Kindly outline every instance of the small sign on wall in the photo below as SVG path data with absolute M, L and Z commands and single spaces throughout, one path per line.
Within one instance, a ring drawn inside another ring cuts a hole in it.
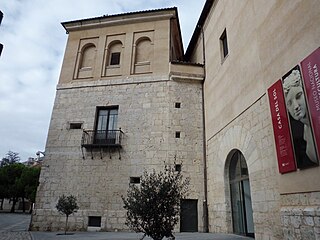
M 295 171 L 296 167 L 293 150 L 288 118 L 285 103 L 281 80 L 279 80 L 268 89 L 269 101 L 272 119 L 276 149 L 277 156 L 278 160 L 278 167 L 280 173 L 285 173 Z

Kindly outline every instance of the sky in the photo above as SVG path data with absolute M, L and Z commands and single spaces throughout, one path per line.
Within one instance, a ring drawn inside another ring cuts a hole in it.
M 79 0 L 0 0 L 0 9 L 4 15 L 0 29 L 0 41 L 4 46 L 0 60 L 0 159 L 4 158 L 8 151 L 18 152 L 22 161 L 26 161 L 29 157 L 36 157 L 36 151 L 45 151 L 46 140 L 59 76 L 68 35 L 60 23 L 73 20 L 137 11 L 172 7 L 177 6 L 184 47 L 186 49 L 202 10 L 205 0 L 190 1 L 180 0 Z

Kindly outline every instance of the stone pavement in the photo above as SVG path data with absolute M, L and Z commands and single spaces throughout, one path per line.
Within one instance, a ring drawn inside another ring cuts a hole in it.
M 9 213 L 1 213 L 0 216 L 0 240 L 32 240 L 31 235 L 28 231 L 28 229 L 30 221 L 30 214 L 21 214 L 17 213 L 13 214 Z
M 20 214 L 0 213 L 0 240 L 91 240 L 138 240 L 142 238 L 143 234 L 132 233 L 126 232 L 71 232 L 64 236 L 62 232 L 27 232 L 29 226 L 30 220 L 30 214 Z M 252 238 L 243 237 L 231 234 L 223 234 L 201 233 L 175 233 L 176 240 L 252 240 Z M 144 240 L 152 240 L 148 237 L 145 237 Z
M 7 231 L 9 232 L 0 232 L 0 240 L 32 240 L 30 233 L 26 231 L 24 232 L 13 232 Z
M 118 233 L 110 232 L 94 232 L 96 233 L 88 232 L 77 232 L 70 234 L 64 235 L 60 233 L 54 232 L 29 232 L 25 231 L 21 232 L 15 232 L 9 231 L 7 232 L 0 232 L 0 240 L 86 240 L 90 239 L 95 240 L 140 240 L 143 235 L 142 234 L 130 233 L 116 232 Z M 252 240 L 252 238 L 243 237 L 231 234 L 223 234 L 201 233 L 175 233 L 176 240 Z M 145 236 L 144 240 L 151 240 L 151 238 Z
M 55 232 L 31 232 L 32 240 L 86 240 L 90 239 L 95 240 L 138 240 L 142 238 L 143 234 L 132 233 L 118 232 L 73 232 L 73 234 L 67 235 L 59 235 Z M 252 240 L 252 238 L 244 237 L 231 234 L 223 234 L 201 233 L 175 233 L 176 240 Z M 144 240 L 152 240 L 148 237 L 145 237 Z M 8 240 L 13 240 L 12 238 Z
M 11 214 L 13 213 L 0 213 L 0 233 L 4 232 L 8 232 L 12 231 L 17 232 L 28 231 L 30 221 L 31 217 L 30 214 L 17 213 Z

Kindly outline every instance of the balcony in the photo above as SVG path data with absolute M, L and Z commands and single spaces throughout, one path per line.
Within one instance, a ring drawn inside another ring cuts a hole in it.
M 85 148 L 121 148 L 121 142 L 123 134 L 123 133 L 120 128 L 119 130 L 84 130 L 82 136 L 81 146 Z

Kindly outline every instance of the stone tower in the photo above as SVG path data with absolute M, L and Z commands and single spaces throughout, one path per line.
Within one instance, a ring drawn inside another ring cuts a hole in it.
M 203 227 L 204 180 L 203 175 L 203 112 L 202 89 L 204 74 L 203 65 L 183 63 L 183 51 L 177 8 L 155 10 L 121 14 L 66 22 L 61 23 L 69 35 L 54 104 L 46 147 L 46 155 L 41 173 L 34 214 L 32 220 L 32 230 L 58 230 L 64 228 L 64 217 L 58 214 L 55 208 L 58 198 L 63 194 L 76 196 L 80 207 L 79 211 L 70 218 L 70 230 L 86 230 L 91 228 L 104 231 L 125 230 L 125 213 L 121 196 L 126 194 L 129 184 L 138 184 L 143 171 L 162 170 L 165 164 L 175 165 L 177 171 L 182 171 L 183 175 L 191 178 L 190 197 L 182 203 L 192 212 L 182 212 L 180 230 L 202 231 Z M 194 214 L 192 222 L 186 222 L 185 214 Z

